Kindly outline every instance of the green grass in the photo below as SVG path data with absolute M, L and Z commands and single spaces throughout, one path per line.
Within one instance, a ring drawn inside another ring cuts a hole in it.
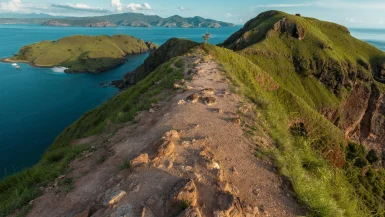
M 77 35 L 75 36 L 66 37 L 55 41 L 44 41 L 22 47 L 16 56 L 10 58 L 15 61 L 25 61 L 37 66 L 48 67 L 60 66 L 67 67 L 67 72 L 98 72 L 103 71 L 120 64 L 124 63 L 124 57 L 131 54 L 141 53 L 150 50 L 144 41 L 143 41 L 127 35 L 103 36 L 89 36 Z M 150 45 L 153 48 L 158 47 L 153 44 Z
M 175 81 L 183 78 L 183 74 L 180 69 L 175 69 L 171 67 L 176 58 L 159 67 L 142 81 L 122 92 L 112 99 L 95 109 L 87 113 L 77 121 L 62 132 L 56 139 L 53 144 L 49 147 L 39 163 L 32 167 L 16 174 L 10 176 L 0 181 L 0 216 L 3 217 L 26 205 L 32 200 L 41 194 L 39 187 L 45 186 L 51 181 L 66 171 L 68 165 L 71 161 L 85 150 L 90 149 L 89 145 L 82 146 L 78 145 L 70 145 L 73 140 L 99 134 L 106 132 L 116 124 L 122 123 L 133 120 L 138 111 L 150 109 L 151 103 L 156 103 L 169 97 L 173 92 L 173 85 Z M 64 183 L 64 191 L 70 191 L 74 185 Z
M 335 167 L 345 160 L 344 147 L 345 142 L 343 133 L 320 114 L 315 107 L 312 100 L 305 100 L 283 85 L 279 84 L 271 75 L 255 64 L 250 59 L 226 49 L 207 45 L 204 49 L 213 56 L 221 63 L 232 82 L 237 88 L 239 93 L 257 106 L 255 113 L 262 113 L 261 119 L 257 121 L 265 127 L 275 144 L 276 149 L 258 151 L 256 156 L 261 157 L 262 153 L 270 153 L 277 165 L 281 174 L 290 180 L 297 195 L 298 200 L 307 207 L 309 216 L 369 216 L 369 210 L 364 202 L 356 193 L 353 186 L 343 168 Z M 299 121 L 304 124 L 306 131 L 306 137 L 300 137 L 305 134 L 293 134 L 293 127 Z M 327 153 L 335 153 L 334 156 Z

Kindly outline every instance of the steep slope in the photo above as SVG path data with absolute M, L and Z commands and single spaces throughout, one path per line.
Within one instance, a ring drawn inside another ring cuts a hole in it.
M 314 150 L 322 155 L 337 167 L 343 167 L 346 178 L 356 191 L 360 200 L 375 217 L 383 212 L 384 170 L 378 166 L 382 163 L 377 156 L 383 156 L 385 125 L 383 66 L 385 54 L 373 46 L 352 37 L 346 28 L 337 24 L 320 21 L 315 19 L 291 15 L 277 11 L 269 11 L 261 14 L 249 22 L 240 30 L 224 42 L 223 46 L 234 50 L 257 65 L 276 81 L 279 90 L 284 89 L 285 93 L 280 93 L 278 99 L 285 109 L 273 115 L 280 116 L 289 112 L 288 125 L 294 127 L 295 131 L 301 131 L 300 135 L 313 138 L 306 143 L 311 143 Z M 291 173 L 293 179 L 297 179 L 299 174 L 295 171 L 286 170 L 287 175 Z M 319 114 L 328 119 L 329 123 L 320 120 Z M 272 134 L 279 134 L 279 126 L 275 127 Z M 338 127 L 341 132 L 333 128 L 330 123 Z M 330 132 L 324 127 L 331 128 L 335 132 Z M 354 217 L 353 213 L 344 215 Z M 359 144 L 361 143 L 366 149 L 365 151 Z M 271 124 L 277 120 L 270 120 Z M 266 101 L 271 101 L 268 96 Z M 267 103 L 262 100 L 261 104 Z
M 26 62 L 37 67 L 52 67 L 59 66 L 66 67 L 66 72 L 71 73 L 86 72 L 95 73 L 107 70 L 118 65 L 125 63 L 125 56 L 133 54 L 148 52 L 156 49 L 158 46 L 150 42 L 145 42 L 127 35 L 103 36 L 88 36 L 79 35 L 62 38 L 56 41 L 44 41 L 22 47 L 19 52 L 15 56 L 1 60 L 8 62 Z
M 118 26 L 148 27 L 156 26 L 169 27 L 192 28 L 217 28 L 235 26 L 229 23 L 209 19 L 205 19 L 201 17 L 185 18 L 176 15 L 166 18 L 162 18 L 158 16 L 154 15 L 146 15 L 138 13 L 125 13 L 123 14 L 119 14 L 109 15 L 97 17 L 84 17 L 70 18 L 52 19 L 44 22 L 42 25 L 53 26 L 72 26 L 95 27 Z
M 323 114 L 332 122 L 344 130 L 346 136 L 357 142 L 363 143 L 369 148 L 376 147 L 377 151 L 381 152 L 381 147 L 384 146 L 385 127 L 383 105 L 383 82 L 385 54 L 376 48 L 351 36 L 346 28 L 336 24 L 325 22 L 310 18 L 290 15 L 276 11 L 270 11 L 261 14 L 246 24 L 243 28 L 228 39 L 223 45 L 227 47 L 238 51 L 242 55 L 247 57 L 271 75 L 278 82 L 303 99 L 311 106 Z

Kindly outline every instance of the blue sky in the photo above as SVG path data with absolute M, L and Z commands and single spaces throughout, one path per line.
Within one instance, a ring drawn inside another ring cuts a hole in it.
M 256 16 L 261 12 L 274 9 L 284 11 L 290 13 L 300 13 L 304 16 L 309 16 L 342 24 L 349 27 L 368 27 L 385 28 L 385 0 L 368 0 L 364 1 L 352 0 L 297 0 L 293 1 L 273 0 L 186 0 L 91 0 L 16 0 L 0 0 L 0 13 L 8 12 L 29 13 L 46 13 L 54 15 L 79 16 L 89 16 L 128 12 L 134 12 L 148 14 L 155 14 L 164 17 L 171 16 L 177 14 L 185 17 L 200 16 L 238 24 L 242 24 L 248 20 Z

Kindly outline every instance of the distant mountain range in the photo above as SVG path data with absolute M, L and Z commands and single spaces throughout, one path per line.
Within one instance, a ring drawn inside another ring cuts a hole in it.
M 218 21 L 211 19 L 207 19 L 200 17 L 184 18 L 177 15 L 166 18 L 164 18 L 154 15 L 146 15 L 138 13 L 125 13 L 121 14 L 117 14 L 94 17 L 55 17 L 44 14 L 37 14 L 23 15 L 18 17 L 14 14 L 12 16 L 6 17 L 3 13 L 0 17 L 0 24 L 13 24 L 24 23 L 39 24 L 47 26 L 70 26 L 93 27 L 108 27 L 121 26 L 144 27 L 151 27 L 155 26 L 168 27 L 193 28 L 217 28 L 234 26 L 234 24 Z
M 48 19 L 57 18 L 65 18 L 65 16 L 55 16 L 47 14 L 41 13 L 27 13 L 29 14 L 23 13 L 0 13 L 0 18 L 19 19 L 31 19 L 44 18 Z

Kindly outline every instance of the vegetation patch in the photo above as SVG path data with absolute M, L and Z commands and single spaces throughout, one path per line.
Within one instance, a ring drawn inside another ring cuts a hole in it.
M 33 66 L 42 67 L 52 67 L 59 66 L 69 68 L 64 71 L 69 73 L 86 72 L 95 73 L 107 70 L 118 65 L 125 63 L 125 56 L 133 54 L 143 53 L 157 48 L 157 45 L 151 43 L 147 43 L 139 39 L 127 35 L 103 36 L 91 36 L 78 35 L 67 37 L 54 41 L 44 41 L 22 47 L 18 53 L 14 56 L 4 60 L 6 61 L 17 62 L 27 62 Z

